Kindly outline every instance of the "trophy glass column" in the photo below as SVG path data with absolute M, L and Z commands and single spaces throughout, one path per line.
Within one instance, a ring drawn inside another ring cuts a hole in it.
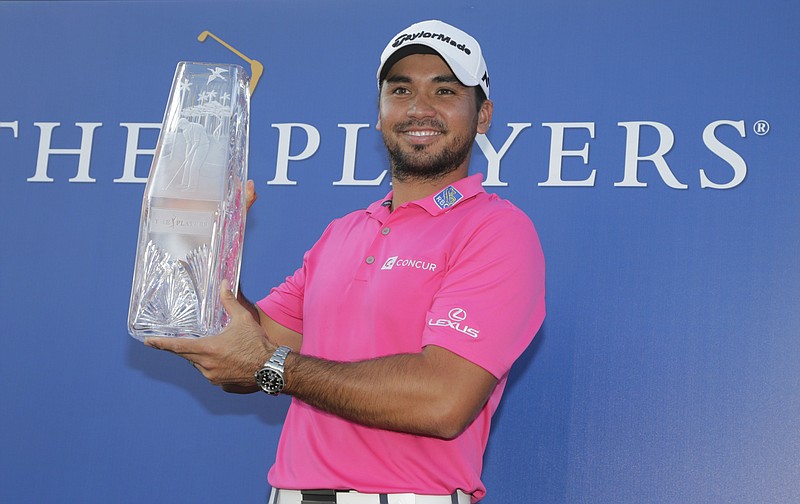
M 219 291 L 222 280 L 226 279 L 235 293 L 238 287 L 245 218 L 245 187 L 247 176 L 249 110 L 249 79 L 243 68 L 233 65 L 181 62 L 177 67 L 144 195 L 127 327 L 131 335 L 142 341 L 146 336 L 197 337 L 219 333 L 227 323 L 227 315 L 220 304 Z

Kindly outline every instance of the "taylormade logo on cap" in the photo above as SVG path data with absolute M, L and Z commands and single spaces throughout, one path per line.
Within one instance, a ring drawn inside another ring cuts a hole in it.
M 391 66 L 400 59 L 411 54 L 415 54 L 415 46 L 424 46 L 440 56 L 448 65 L 457 79 L 464 85 L 469 87 L 480 86 L 488 99 L 489 93 L 489 77 L 485 61 L 479 44 L 473 37 L 457 28 L 438 20 L 429 20 L 417 23 L 405 29 L 393 37 L 382 53 L 377 75 L 379 87 L 382 79 Z M 428 51 L 419 51 L 423 53 Z
M 408 41 L 413 41 L 419 38 L 434 38 L 451 45 L 464 52 L 465 54 L 470 55 L 471 51 L 464 43 L 460 44 L 449 36 L 444 34 L 424 31 L 422 31 L 412 34 L 403 34 L 397 37 L 391 47 L 398 47 Z

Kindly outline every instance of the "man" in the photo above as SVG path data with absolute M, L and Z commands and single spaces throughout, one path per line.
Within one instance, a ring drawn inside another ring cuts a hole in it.
M 381 131 L 390 159 L 394 187 L 387 197 L 331 223 L 306 256 L 300 269 L 255 306 L 223 289 L 222 298 L 232 321 L 222 334 L 195 340 L 153 338 L 146 341 L 151 346 L 175 352 L 190 360 L 210 381 L 229 391 L 248 392 L 260 387 L 270 393 L 293 395 L 269 481 L 273 489 L 270 504 L 298 504 L 311 502 L 444 504 L 478 502 L 486 492 L 480 477 L 491 417 L 498 405 L 512 363 L 529 344 L 544 319 L 544 261 L 536 232 L 528 217 L 513 205 L 482 190 L 480 175 L 467 176 L 474 136 L 488 130 L 492 115 L 488 75 L 480 47 L 470 35 L 439 21 L 426 21 L 411 26 L 392 39 L 382 54 L 378 75 L 380 95 L 377 128 Z

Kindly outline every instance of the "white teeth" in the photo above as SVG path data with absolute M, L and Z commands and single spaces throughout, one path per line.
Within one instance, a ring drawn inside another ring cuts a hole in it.
M 409 131 L 405 133 L 412 136 L 420 136 L 418 137 L 427 136 L 433 136 L 438 135 L 441 133 L 434 131 Z

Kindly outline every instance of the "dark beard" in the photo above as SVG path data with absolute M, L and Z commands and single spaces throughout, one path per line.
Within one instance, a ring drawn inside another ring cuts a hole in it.
M 440 154 L 433 156 L 426 156 L 427 145 L 414 146 L 412 153 L 404 152 L 397 143 L 391 143 L 383 134 L 383 139 L 389 155 L 393 178 L 399 181 L 415 180 L 420 181 L 435 181 L 456 170 L 469 157 L 474 139 L 474 133 L 471 138 L 461 137 L 455 137 L 452 143 L 442 150 Z M 395 127 L 395 131 L 402 130 L 410 125 L 402 124 Z

